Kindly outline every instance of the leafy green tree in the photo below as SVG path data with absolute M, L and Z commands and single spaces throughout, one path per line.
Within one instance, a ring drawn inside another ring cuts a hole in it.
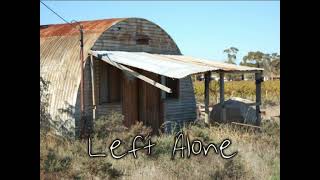
M 239 50 L 235 47 L 231 47 L 229 48 L 224 50 L 224 53 L 227 53 L 228 57 L 228 60 L 225 62 L 232 64 L 236 64 L 235 62 L 237 53 Z
M 224 50 L 224 51 L 222 52 L 227 53 L 228 58 L 227 61 L 224 62 L 231 64 L 236 64 L 236 57 L 237 53 L 239 50 L 239 49 L 235 47 L 231 47 L 229 48 Z M 237 76 L 238 75 L 228 74 L 227 73 L 226 77 L 228 80 L 232 80 L 236 78 Z
M 276 53 L 272 53 L 271 58 L 272 73 L 276 75 L 280 75 L 280 55 L 279 55 Z
M 253 63 L 255 64 L 255 67 L 262 67 L 264 56 L 265 58 L 265 54 L 259 51 L 253 52 L 249 51 L 247 55 L 243 57 L 243 62 L 244 64 Z
M 260 51 L 252 52 L 253 51 L 247 53 L 247 55 L 243 57 L 243 61 L 239 64 L 242 65 L 253 67 L 264 68 L 264 75 L 269 77 L 273 77 L 275 74 L 278 75 L 280 74 L 280 55 L 276 54 L 278 53 L 267 54 Z

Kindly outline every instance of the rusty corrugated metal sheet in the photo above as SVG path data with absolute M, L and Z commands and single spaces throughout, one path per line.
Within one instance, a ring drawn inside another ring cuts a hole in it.
M 59 113 L 59 109 L 65 109 L 76 104 L 77 94 L 80 82 L 80 58 L 79 35 L 79 31 L 68 24 L 59 24 L 40 27 L 40 74 L 42 77 L 50 82 L 48 93 L 50 94 L 49 103 L 49 112 L 54 118 L 57 116 L 62 119 L 73 119 L 69 114 L 63 114 Z M 85 59 L 87 58 L 88 52 L 102 33 L 113 25 L 125 19 L 106 19 L 108 20 L 87 21 L 81 22 L 84 28 L 84 51 Z
M 52 25 L 46 25 L 40 26 L 40 37 L 60 36 L 66 36 L 79 35 L 79 31 L 69 24 L 54 24 Z M 116 18 L 114 19 L 109 19 L 90 21 L 80 21 L 81 25 L 83 25 L 84 34 L 93 33 L 101 33 L 106 30 L 106 28 L 110 27 L 114 24 L 125 19 L 126 18 Z M 71 23 L 75 26 L 77 26 L 77 23 Z
M 151 72 L 169 77 L 181 79 L 189 75 L 211 71 L 239 72 L 246 72 L 259 71 L 264 69 L 236 65 L 208 60 L 188 56 L 178 55 L 172 55 L 152 54 L 144 52 L 135 52 L 113 51 L 90 51 L 94 56 L 99 57 L 99 55 L 102 59 L 111 60 L 118 63 L 141 69 Z

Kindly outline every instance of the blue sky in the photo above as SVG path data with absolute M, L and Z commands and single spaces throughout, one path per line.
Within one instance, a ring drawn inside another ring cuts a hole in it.
M 139 17 L 147 19 L 161 26 L 175 41 L 183 54 L 220 61 L 226 60 L 227 55 L 223 53 L 223 50 L 232 46 L 237 47 L 239 50 L 237 57 L 237 64 L 241 61 L 243 56 L 249 51 L 261 51 L 267 53 L 271 53 L 276 52 L 280 54 L 280 1 L 179 1 L 81 1 L 45 1 L 43 2 L 69 21 L 73 20 L 77 21 L 123 17 Z M 63 21 L 40 3 L 40 25 L 47 24 L 63 23 Z

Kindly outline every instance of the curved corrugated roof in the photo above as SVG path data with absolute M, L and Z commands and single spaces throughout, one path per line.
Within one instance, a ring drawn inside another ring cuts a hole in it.
M 40 75 L 46 80 L 50 81 L 49 91 L 48 93 L 52 96 L 49 99 L 49 112 L 54 118 L 57 114 L 63 119 L 73 118 L 66 114 L 60 114 L 59 115 L 58 109 L 65 109 L 69 107 L 69 105 L 75 106 L 76 102 L 77 94 L 80 82 L 80 56 L 79 35 L 79 31 L 71 26 L 70 24 L 57 24 L 51 25 L 40 26 Z M 88 56 L 88 52 L 102 33 L 115 24 L 126 19 L 127 18 L 120 18 L 118 19 L 109 19 L 90 21 L 85 21 L 79 22 L 83 25 L 84 31 L 84 56 L 85 60 Z
M 76 24 L 78 23 L 72 23 L 72 25 L 68 24 L 58 24 L 46 25 L 40 26 L 40 37 L 60 36 L 64 36 L 79 35 L 79 31 L 73 27 L 78 25 Z M 125 18 L 116 18 L 112 19 L 97 20 L 91 21 L 80 21 L 81 25 L 83 25 L 83 28 L 84 34 L 93 33 L 101 33 L 105 31 L 105 30 L 113 25 L 118 22 L 127 19 Z

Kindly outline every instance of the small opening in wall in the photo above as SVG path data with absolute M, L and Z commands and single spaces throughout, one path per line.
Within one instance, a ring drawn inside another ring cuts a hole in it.
M 139 45 L 148 45 L 150 40 L 150 38 L 148 36 L 144 35 L 137 35 L 135 39 L 136 40 L 136 44 Z
M 166 93 L 166 99 L 178 99 L 179 97 L 179 79 L 175 79 L 167 77 L 166 78 L 166 86 L 170 88 L 172 91 L 172 93 Z

